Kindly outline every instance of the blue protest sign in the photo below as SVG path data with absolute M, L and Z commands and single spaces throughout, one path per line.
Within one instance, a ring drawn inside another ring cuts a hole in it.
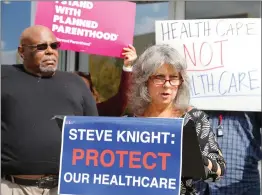
M 183 119 L 146 118 L 128 117 L 65 117 L 63 126 L 59 181 L 59 194 L 106 195 L 179 195 L 180 188 L 182 149 L 182 139 Z

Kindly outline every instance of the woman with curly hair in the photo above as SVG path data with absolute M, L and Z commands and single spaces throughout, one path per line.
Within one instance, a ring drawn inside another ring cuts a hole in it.
M 207 115 L 202 111 L 189 105 L 190 98 L 189 85 L 189 81 L 186 72 L 186 63 L 176 49 L 168 45 L 155 45 L 148 48 L 137 60 L 133 67 L 133 73 L 130 97 L 130 108 L 135 117 L 151 117 L 174 118 L 179 118 L 184 117 L 185 125 L 188 120 L 192 120 L 194 121 L 198 138 L 199 144 L 203 159 L 203 164 L 208 171 L 207 177 L 212 178 L 214 182 L 223 175 L 225 171 L 225 162 L 220 149 L 216 141 L 212 130 L 209 123 Z M 181 195 L 193 195 L 196 193 L 192 178 L 181 178 Z M 195 162 L 191 162 L 193 166 Z

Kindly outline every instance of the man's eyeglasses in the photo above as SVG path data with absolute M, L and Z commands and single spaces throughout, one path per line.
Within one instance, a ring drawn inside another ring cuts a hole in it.
M 172 86 L 177 86 L 181 84 L 183 80 L 181 78 L 177 77 L 178 78 L 174 77 L 176 78 L 165 79 L 165 77 L 153 76 L 150 77 L 150 78 L 153 82 L 154 84 L 159 85 L 163 85 L 167 82 L 170 82 L 168 83 Z
M 24 47 L 28 47 L 35 48 L 40 51 L 46 50 L 48 47 L 49 46 L 53 49 L 55 50 L 59 48 L 61 44 L 60 42 L 55 42 L 48 44 L 46 43 L 34 45 L 21 45 Z

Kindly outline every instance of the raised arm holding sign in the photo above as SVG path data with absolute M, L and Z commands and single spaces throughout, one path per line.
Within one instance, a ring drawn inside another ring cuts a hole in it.
M 150 47 L 139 57 L 134 66 L 133 75 L 133 81 L 130 100 L 131 111 L 137 116 L 146 117 L 158 117 L 171 118 L 184 117 L 188 120 L 193 120 L 196 125 L 195 130 L 197 134 L 201 152 L 204 160 L 203 164 L 209 168 L 210 172 L 207 177 L 213 177 L 214 180 L 224 174 L 225 164 L 219 148 L 216 142 L 205 113 L 194 108 L 189 111 L 189 83 L 186 71 L 186 65 L 182 56 L 172 47 L 168 45 L 157 45 Z M 194 178 L 194 174 L 182 179 L 180 194 L 186 194 L 190 193 L 194 195 L 194 187 L 190 179 Z
M 205 113 L 188 105 L 189 97 L 188 82 L 183 59 L 174 48 L 167 45 L 149 47 L 135 63 L 130 96 L 130 105 L 135 117 L 109 118 L 91 118 L 81 117 L 66 117 L 63 124 L 63 140 L 61 156 L 59 194 L 92 194 L 119 195 L 124 193 L 130 195 L 142 194 L 147 195 L 183 195 L 187 194 L 194 195 L 195 191 L 192 179 L 209 178 L 217 181 L 225 172 L 225 163 L 221 151 L 216 142 Z M 182 144 L 182 134 L 183 132 L 183 161 L 181 168 Z M 182 123 L 186 129 L 182 131 Z M 203 170 L 204 166 L 207 173 Z

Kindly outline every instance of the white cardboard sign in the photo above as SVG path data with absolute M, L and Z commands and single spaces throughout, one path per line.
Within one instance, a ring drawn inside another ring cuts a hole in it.
M 247 18 L 245 19 L 216 19 L 194 20 L 174 20 L 156 21 L 156 44 L 166 43 L 171 45 L 178 50 L 181 55 L 186 58 L 188 74 L 190 78 L 191 98 L 191 104 L 203 110 L 223 110 L 246 111 L 261 111 L 261 19 L 255 19 Z

